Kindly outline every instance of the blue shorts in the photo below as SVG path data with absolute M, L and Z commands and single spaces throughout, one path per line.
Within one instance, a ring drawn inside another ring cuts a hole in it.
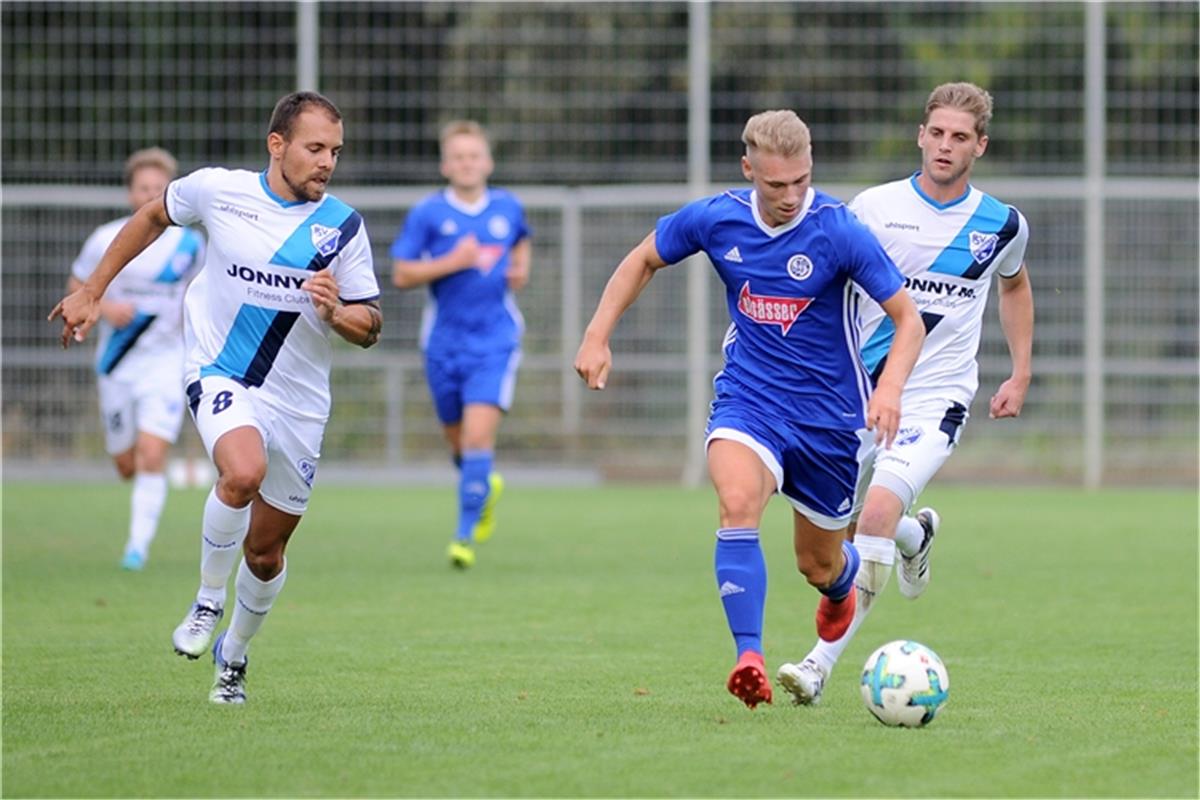
M 754 451 L 775 477 L 777 489 L 799 512 L 820 528 L 837 531 L 847 526 L 850 520 L 860 454 L 867 441 L 866 432 L 818 428 L 771 417 L 758 408 L 738 399 L 720 398 L 713 402 L 706 434 L 708 443 L 718 438 L 740 442 Z
M 426 376 L 437 415 L 443 426 L 461 422 L 464 405 L 475 403 L 497 406 L 506 413 L 511 406 L 521 354 L 520 347 L 483 355 L 458 352 L 449 354 L 426 354 L 425 361 Z

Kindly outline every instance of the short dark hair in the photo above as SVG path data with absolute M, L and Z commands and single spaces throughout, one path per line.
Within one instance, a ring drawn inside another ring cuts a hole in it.
M 295 121 L 301 113 L 311 108 L 322 109 L 333 121 L 342 121 L 342 115 L 333 102 L 319 93 L 311 91 L 297 91 L 282 97 L 275 106 L 271 117 L 268 134 L 277 132 L 286 140 L 290 140 Z

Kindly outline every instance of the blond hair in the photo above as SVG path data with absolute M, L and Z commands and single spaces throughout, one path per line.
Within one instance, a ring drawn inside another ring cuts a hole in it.
M 954 82 L 940 85 L 932 91 L 926 103 L 924 120 L 925 124 L 934 110 L 945 107 L 971 114 L 975 120 L 975 132 L 980 137 L 985 137 L 993 111 L 993 100 L 988 92 L 975 84 L 967 82 Z
M 452 138 L 459 135 L 470 135 L 478 137 L 483 140 L 490 150 L 490 141 L 486 130 L 476 121 L 464 119 L 450 121 L 442 127 L 439 137 L 440 147 L 444 154 L 446 143 Z
M 168 178 L 174 178 L 178 173 L 178 165 L 176 159 L 165 149 L 158 147 L 152 147 L 136 151 L 129 156 L 124 165 L 123 170 L 124 183 L 127 187 L 132 186 L 133 180 L 137 172 L 144 168 L 156 168 L 167 174 Z
M 806 124 L 792 110 L 767 110 L 752 116 L 745 125 L 742 136 L 748 155 L 753 151 L 759 150 L 788 158 L 800 155 L 806 152 L 811 146 L 810 132 Z

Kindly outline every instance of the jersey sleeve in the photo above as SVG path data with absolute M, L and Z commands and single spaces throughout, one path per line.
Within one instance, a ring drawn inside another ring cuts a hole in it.
M 523 205 L 514 198 L 514 215 L 515 229 L 514 244 L 528 238 L 532 237 L 533 232 L 532 228 L 528 222 Z
M 378 281 L 374 271 L 371 246 L 364 221 L 348 244 L 340 251 L 334 271 L 334 277 L 338 286 L 339 299 L 345 302 L 359 302 L 376 299 L 380 296 Z
M 844 243 L 846 251 L 844 255 L 851 277 L 872 299 L 881 304 L 890 298 L 904 286 L 904 277 L 872 232 L 851 213 L 847 213 L 844 222 Z
M 169 183 L 164 195 L 167 214 L 173 224 L 186 226 L 205 222 L 207 212 L 211 202 L 212 188 L 217 184 L 213 179 L 217 174 L 224 171 L 217 168 L 204 168 Z
M 71 276 L 82 282 L 88 279 L 98 264 L 110 240 L 103 233 L 103 227 L 93 232 L 85 242 L 79 254 L 73 263 L 71 269 Z
M 997 273 L 1002 277 L 1009 278 L 1013 277 L 1019 273 L 1025 261 L 1025 254 L 1029 236 L 1029 228 L 1027 220 L 1017 209 L 1012 208 L 1018 219 L 1018 231 L 1006 249 L 997 268 Z
M 676 211 L 658 219 L 655 230 L 655 245 L 660 256 L 667 264 L 675 264 L 704 249 L 708 229 L 706 212 L 711 203 L 711 198 L 704 198 L 687 204 Z
M 390 250 L 390 255 L 393 260 L 400 260 L 411 261 L 420 259 L 428 249 L 428 240 L 425 209 L 427 204 L 421 203 L 414 207 L 407 216 L 399 233 L 392 243 Z

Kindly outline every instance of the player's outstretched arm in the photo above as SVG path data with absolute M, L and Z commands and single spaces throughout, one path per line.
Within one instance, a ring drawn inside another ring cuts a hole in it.
M 619 319 L 640 294 L 658 269 L 667 265 L 659 255 L 655 242 L 655 232 L 651 231 L 619 264 L 607 284 L 594 314 L 586 329 L 574 363 L 576 371 L 591 389 L 601 390 L 605 387 L 612 364 L 612 357 L 609 341 Z
M 868 406 L 867 427 L 875 431 L 875 442 L 890 448 L 898 429 L 901 413 L 901 397 L 905 383 L 918 357 L 925 338 L 924 325 L 913 301 L 905 289 L 901 289 L 880 305 L 895 325 L 895 334 L 887 355 L 885 367 L 878 380 Z
M 999 296 L 999 315 L 1012 360 L 1012 374 L 990 399 L 989 416 L 994 419 L 1019 416 L 1031 381 L 1032 373 L 1031 363 L 1034 320 L 1033 296 L 1027 269 L 1023 266 L 1015 276 L 1000 279 Z
M 82 342 L 100 315 L 100 301 L 111 281 L 124 267 L 153 242 L 172 224 L 166 210 L 164 199 L 161 195 L 142 206 L 120 230 L 101 258 L 95 269 L 84 283 L 65 297 L 53 308 L 48 317 L 49 322 L 61 316 L 64 322 L 61 340 L 64 349 L 68 347 L 71 341 Z
M 311 295 L 314 308 L 320 317 L 343 339 L 364 348 L 369 348 L 379 341 L 382 328 L 382 314 L 378 301 L 372 300 L 368 301 L 344 303 L 339 299 L 337 284 L 330 269 L 326 268 L 315 273 L 300 286 Z
M 445 276 L 477 266 L 479 255 L 479 244 L 474 234 L 468 234 L 457 241 L 454 247 L 447 253 L 437 258 L 413 260 L 397 259 L 393 260 L 393 284 L 402 289 L 412 288 L 426 284 Z

